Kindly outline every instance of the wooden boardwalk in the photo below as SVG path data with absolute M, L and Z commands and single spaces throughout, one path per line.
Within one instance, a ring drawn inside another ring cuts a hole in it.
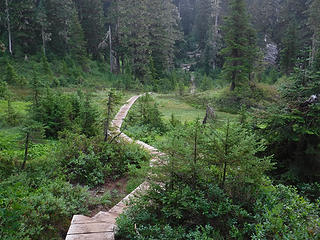
M 74 215 L 69 229 L 67 235 L 66 240 L 114 240 L 115 231 L 116 225 L 116 218 L 124 211 L 127 206 L 128 201 L 132 198 L 135 197 L 138 192 L 142 192 L 146 190 L 149 186 L 147 182 L 144 182 L 137 188 L 123 199 L 116 205 L 107 212 L 100 212 L 93 217 L 92 218 L 81 215 Z M 115 134 L 119 134 L 122 139 L 128 142 L 133 142 L 133 140 L 123 133 L 120 134 L 120 129 L 125 118 L 128 112 L 137 99 L 143 95 L 139 95 L 133 97 L 128 100 L 126 104 L 122 106 L 112 122 L 112 125 L 115 129 Z M 150 152 L 153 156 L 151 163 L 155 162 L 162 153 L 155 148 L 145 143 L 140 141 L 134 142 L 138 144 L 146 150 Z

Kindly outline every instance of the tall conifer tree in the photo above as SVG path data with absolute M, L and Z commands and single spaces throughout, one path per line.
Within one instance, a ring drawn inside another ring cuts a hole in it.
M 224 29 L 225 33 L 224 39 L 226 46 L 222 51 L 222 53 L 225 57 L 225 62 L 223 68 L 223 75 L 225 79 L 231 82 L 230 90 L 233 91 L 236 87 L 241 85 L 248 84 L 250 74 L 253 68 L 253 64 L 254 60 L 253 54 L 257 54 L 251 49 L 255 49 L 255 43 L 253 31 L 249 24 L 248 17 L 246 12 L 246 8 L 244 0 L 232 0 L 230 4 L 230 15 L 227 17 Z

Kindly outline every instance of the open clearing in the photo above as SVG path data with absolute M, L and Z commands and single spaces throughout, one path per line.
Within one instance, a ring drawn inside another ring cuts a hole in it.
M 176 119 L 182 122 L 189 122 L 198 119 L 202 121 L 205 115 L 206 111 L 204 108 L 196 108 L 192 106 L 180 99 L 179 99 L 173 95 L 155 94 L 155 100 L 158 105 L 160 111 L 163 115 L 163 118 L 167 121 L 171 119 L 172 113 Z M 216 111 L 216 115 L 217 117 L 216 121 L 218 125 L 221 125 L 228 119 L 237 121 L 239 119 L 239 115 L 232 114 L 224 112 Z

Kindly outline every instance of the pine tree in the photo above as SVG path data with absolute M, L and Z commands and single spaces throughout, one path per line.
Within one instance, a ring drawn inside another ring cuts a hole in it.
M 226 23 L 224 28 L 225 34 L 224 39 L 226 46 L 222 51 L 222 53 L 225 57 L 225 62 L 223 68 L 223 75 L 226 80 L 231 82 L 230 90 L 232 91 L 238 86 L 242 86 L 248 83 L 250 74 L 252 70 L 253 59 L 251 59 L 253 53 L 252 49 L 255 48 L 255 43 L 252 38 L 252 33 L 253 31 L 249 24 L 248 18 L 245 5 L 244 0 L 232 0 L 230 4 L 230 16 L 226 19 Z
M 113 4 L 112 10 L 116 11 L 116 15 L 114 19 L 116 20 L 115 24 L 117 27 L 116 35 L 118 38 L 118 44 L 117 48 L 121 55 L 129 60 L 129 64 L 135 77 L 142 81 L 148 70 L 150 55 L 150 51 L 149 47 L 150 39 L 148 35 L 149 34 L 150 20 L 147 9 L 147 0 L 123 0 Z
M 5 81 L 9 84 L 18 84 L 19 82 L 19 77 L 14 67 L 8 62 L 7 61 L 6 68 L 6 72 Z
M 36 11 L 36 19 L 37 23 L 41 26 L 41 30 L 42 46 L 42 50 L 45 57 L 46 53 L 46 42 L 51 40 L 51 34 L 52 33 L 48 32 L 49 26 L 48 18 L 47 16 L 47 12 L 45 8 L 45 4 L 43 0 L 40 0 Z
M 204 0 L 202 1 L 196 1 L 196 15 L 194 31 L 195 31 L 195 36 L 199 44 L 199 49 L 204 49 L 206 45 L 207 40 L 209 36 L 210 29 L 213 24 L 212 14 L 214 11 L 212 3 L 211 5 L 211 0 Z
M 87 52 L 92 55 L 94 59 L 97 59 L 99 51 L 98 46 L 103 36 L 104 28 L 104 20 L 102 4 L 101 0 L 76 0 L 75 3 L 77 7 L 80 22 L 83 29 L 85 38 L 87 42 Z
M 281 56 L 281 66 L 284 73 L 289 74 L 292 72 L 295 66 L 297 58 L 298 52 L 297 34 L 296 25 L 295 23 L 291 23 L 288 27 L 286 34 L 286 35 L 283 39 L 283 48 L 280 54 Z
M 76 8 L 74 2 L 71 0 L 62 1 L 58 0 L 47 0 L 45 4 L 46 11 L 49 23 L 49 30 L 52 34 L 52 40 L 50 43 L 50 47 L 57 53 L 64 55 L 71 54 L 75 56 L 80 62 L 85 54 L 85 44 L 83 31 L 81 26 L 79 20 Z
M 172 4 L 170 0 L 150 0 L 148 3 L 148 10 L 150 18 L 150 26 L 149 30 L 150 44 L 150 49 L 154 67 L 157 71 L 157 75 L 160 76 L 165 71 L 169 69 L 173 65 L 174 49 L 175 43 L 181 36 L 180 32 L 178 28 L 179 21 L 178 14 L 178 10 L 175 5 Z
M 279 40 L 280 52 L 280 67 L 283 73 L 288 75 L 292 73 L 297 63 L 297 59 L 306 59 L 310 57 L 307 50 L 310 46 L 310 39 L 312 34 L 307 26 L 308 18 L 307 4 L 305 0 L 288 0 L 283 2 L 280 13 L 279 24 L 277 27 L 277 36 L 281 39 Z

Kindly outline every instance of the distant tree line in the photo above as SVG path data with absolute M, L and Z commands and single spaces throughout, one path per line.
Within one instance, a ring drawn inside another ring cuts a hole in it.
M 127 71 L 131 73 L 144 84 L 152 79 L 161 79 L 165 72 L 175 67 L 191 52 L 196 50 L 200 53 L 197 62 L 198 66 L 204 69 L 207 73 L 216 69 L 222 69 L 231 56 L 223 49 L 230 48 L 230 32 L 235 30 L 244 34 L 241 38 L 242 43 L 247 42 L 250 46 L 244 55 L 254 56 L 253 60 L 248 58 L 249 64 L 240 61 L 240 66 L 244 67 L 247 77 L 256 70 L 259 62 L 265 53 L 267 44 L 272 43 L 276 45 L 279 53 L 276 60 L 277 68 L 283 73 L 288 75 L 300 64 L 299 59 L 308 59 L 305 64 L 319 66 L 320 19 L 319 14 L 320 5 L 319 0 L 290 0 L 286 1 L 276 0 L 265 1 L 261 0 L 232 0 L 228 1 L 214 0 L 117 0 L 24 0 L 23 3 L 11 0 L 0 0 L 0 50 L 8 54 L 23 57 L 41 52 L 45 55 L 63 56 L 71 55 L 84 66 L 86 58 L 105 59 L 111 62 L 113 67 L 112 71 L 116 73 Z M 236 13 L 242 16 L 237 25 L 230 25 L 232 18 Z M 227 80 L 233 82 L 229 75 Z M 258 48 L 252 47 L 257 43 Z M 110 37 L 104 44 L 100 44 Z M 245 28 L 252 29 L 248 32 Z M 242 47 L 236 46 L 238 50 Z M 243 6 L 238 8 L 234 6 Z

